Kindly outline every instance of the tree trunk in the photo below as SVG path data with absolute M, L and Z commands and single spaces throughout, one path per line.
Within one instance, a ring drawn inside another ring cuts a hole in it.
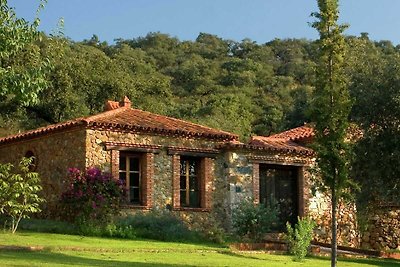
M 331 240 L 331 267 L 336 267 L 337 261 L 337 201 L 336 190 L 332 188 L 332 218 L 331 223 L 332 221 L 331 228 L 332 233 Z

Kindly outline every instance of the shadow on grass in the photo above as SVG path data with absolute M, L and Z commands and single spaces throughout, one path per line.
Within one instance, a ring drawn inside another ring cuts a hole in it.
M 357 263 L 374 265 L 375 266 L 383 267 L 400 266 L 400 262 L 399 260 L 391 259 L 379 259 L 371 258 L 363 259 L 357 258 L 359 259 L 351 258 L 340 258 L 339 261 L 346 262 Z
M 370 265 L 378 267 L 394 267 L 394 266 L 398 267 L 400 266 L 400 262 L 399 260 L 391 259 L 368 258 L 347 258 L 339 257 L 338 262 L 344 262 L 362 264 Z M 330 262 L 330 257 L 314 256 L 310 256 L 306 258 L 313 259 L 322 259 L 329 260 Z
M 28 251 L 20 252 L 12 251 L 0 251 L 0 260 L 7 262 L 12 262 L 12 266 L 39 266 L 43 264 L 50 264 L 50 266 L 58 264 L 65 266 L 65 265 L 78 266 L 91 266 L 95 267 L 106 266 L 120 267 L 141 266 L 149 267 L 150 266 L 174 266 L 191 267 L 195 265 L 175 264 L 152 263 L 129 261 L 123 261 L 103 259 L 96 259 L 88 258 L 81 256 L 77 256 L 67 255 L 59 253 L 48 251 L 42 251 L 38 252 Z
M 250 255 L 238 253 L 236 253 L 232 251 L 218 251 L 218 253 L 224 255 L 234 257 L 247 259 L 262 260 L 264 260 L 257 257 Z
M 265 259 L 260 258 L 256 256 L 258 254 L 248 254 L 232 251 L 218 251 L 218 254 L 220 254 L 232 257 L 244 259 L 248 259 L 261 261 L 276 262 L 282 262 L 282 260 L 280 259 L 273 259 L 272 257 L 267 260 Z M 281 254 L 277 254 L 275 255 L 282 256 L 286 256 L 288 255 Z

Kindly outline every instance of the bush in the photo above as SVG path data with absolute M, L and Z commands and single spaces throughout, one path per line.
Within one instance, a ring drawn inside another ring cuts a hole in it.
M 168 211 L 150 211 L 148 212 L 139 212 L 121 219 L 116 222 L 115 227 L 111 225 L 105 230 L 113 237 L 128 238 L 142 238 L 166 241 L 192 241 L 197 238 L 197 234 L 189 230 L 187 226 L 183 223 L 181 219 Z
M 252 200 L 245 200 L 240 203 L 233 209 L 232 213 L 232 217 L 234 232 L 240 237 L 253 241 L 258 242 L 262 240 L 266 233 L 271 232 L 277 224 L 278 220 L 278 208 L 276 205 L 272 206 L 268 206 L 260 204 L 254 204 Z
M 189 228 L 181 219 L 179 216 L 174 214 L 167 210 L 162 211 L 158 210 L 150 210 L 152 211 L 140 212 L 125 217 L 121 217 L 110 223 L 106 224 L 93 224 L 87 223 L 83 225 L 80 225 L 80 234 L 88 236 L 98 236 L 119 238 L 128 239 L 135 239 L 140 238 L 164 241 L 186 241 L 193 242 L 202 241 L 200 242 L 209 241 L 216 243 L 223 243 L 225 238 L 225 233 L 221 227 L 213 222 L 204 226 L 203 228 L 194 230 Z
M 201 222 L 203 227 L 199 227 L 199 232 L 203 239 L 210 241 L 214 243 L 222 244 L 226 242 L 227 237 L 225 229 L 222 226 L 221 222 L 214 216 L 211 215 L 208 217 L 206 222 Z
M 298 218 L 298 222 L 295 226 L 295 229 L 293 229 L 289 222 L 286 224 L 287 228 L 287 233 L 286 237 L 288 242 L 289 248 L 289 253 L 294 255 L 294 260 L 298 261 L 302 261 L 306 256 L 312 239 L 313 233 L 313 229 L 317 224 L 309 218 L 301 218 L 303 219 Z
M 73 168 L 69 170 L 69 174 L 66 181 L 67 186 L 66 190 L 62 193 L 61 200 L 62 217 L 65 220 L 74 222 L 81 226 L 83 232 L 88 231 L 93 227 L 97 228 L 96 225 L 105 225 L 112 221 L 113 217 L 119 213 L 119 207 L 124 194 L 124 190 L 120 181 L 113 179 L 111 175 L 107 173 L 102 173 L 98 168 L 90 168 L 83 173 L 79 169 Z
M 30 218 L 32 219 L 25 219 L 21 220 L 19 228 L 22 230 L 25 230 L 37 232 L 51 233 L 66 234 L 78 234 L 79 230 L 77 226 L 68 222 L 65 222 L 45 219 L 34 219 Z
M 38 173 L 30 171 L 31 163 L 32 165 L 33 158 L 23 158 L 20 162 L 17 169 L 11 164 L 0 164 L 0 213 L 11 219 L 11 223 L 10 227 L 13 234 L 16 231 L 20 222 L 24 218 L 29 218 L 29 214 L 37 213 L 41 211 L 39 207 L 40 203 L 44 202 L 43 198 L 39 197 L 39 194 L 42 189 L 40 179 Z

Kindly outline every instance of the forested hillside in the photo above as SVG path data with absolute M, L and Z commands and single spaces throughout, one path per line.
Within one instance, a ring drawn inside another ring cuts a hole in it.
M 40 92 L 38 102 L 25 107 L 10 95 L 0 98 L 0 136 L 99 112 L 107 99 L 120 100 L 126 94 L 132 101 L 134 107 L 199 123 L 239 134 L 244 141 L 253 134 L 266 135 L 304 124 L 308 120 L 307 109 L 314 83 L 316 47 L 313 41 L 300 39 L 274 40 L 265 44 L 259 44 L 247 39 L 240 42 L 222 39 L 214 35 L 200 33 L 195 41 L 182 41 L 168 35 L 159 33 L 150 33 L 146 36 L 128 40 L 118 39 L 114 45 L 99 41 L 96 36 L 82 42 L 76 42 L 60 37 L 42 36 L 41 40 L 32 45 L 21 56 L 40 51 L 41 57 L 49 59 L 50 65 L 47 75 L 47 86 Z M 368 114 L 385 111 L 382 106 L 393 97 L 389 92 L 399 95 L 396 90 L 389 91 L 398 80 L 400 61 L 400 47 L 395 47 L 388 41 L 376 42 L 370 41 L 364 33 L 361 37 L 347 37 L 346 66 L 351 92 L 355 96 L 352 117 L 360 123 L 369 123 Z M 389 94 L 380 94 L 378 99 L 374 93 L 385 91 Z

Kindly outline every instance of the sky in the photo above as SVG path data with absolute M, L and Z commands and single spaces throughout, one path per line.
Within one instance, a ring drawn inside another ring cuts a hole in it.
M 316 0 L 49 0 L 44 9 L 40 14 L 41 24 L 39 29 L 48 33 L 54 32 L 60 18 L 64 18 L 64 34 L 73 40 L 78 41 L 85 39 L 90 39 L 93 34 L 97 35 L 101 41 L 112 43 L 116 38 L 130 39 L 144 36 L 150 32 L 157 32 L 166 33 L 181 40 L 195 40 L 200 32 L 214 34 L 222 38 L 238 41 L 248 38 L 261 44 L 275 39 L 296 38 L 317 39 L 318 35 L 315 29 L 310 27 L 309 23 L 315 20 L 309 15 L 318 10 Z M 396 45 L 400 43 L 400 0 L 340 0 L 340 21 L 349 24 L 350 28 L 344 33 L 358 36 L 363 32 L 369 33 L 369 37 L 374 40 L 390 40 Z M 32 21 L 35 15 L 40 0 L 9 0 L 9 5 L 15 8 L 17 16 Z

